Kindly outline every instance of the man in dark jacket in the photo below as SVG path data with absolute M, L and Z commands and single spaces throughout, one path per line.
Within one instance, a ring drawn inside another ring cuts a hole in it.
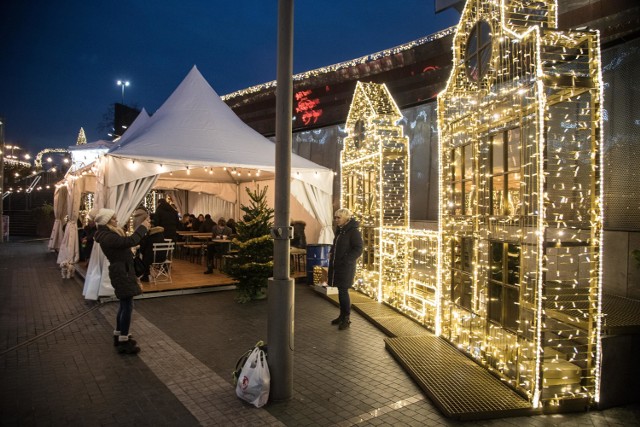
M 141 240 L 139 249 L 145 269 L 145 270 L 141 278 L 140 277 L 141 282 L 149 282 L 150 268 L 154 261 L 154 253 L 153 248 L 155 243 L 165 243 L 164 228 L 157 226 L 152 226 L 155 221 L 155 216 L 152 221 L 152 225 L 145 237 Z M 133 212 L 133 229 L 135 230 L 143 221 L 149 217 L 149 216 L 145 208 L 139 207 Z M 166 258 L 166 252 L 159 251 L 156 256 L 155 262 L 163 262 Z
M 347 209 L 343 208 L 335 212 L 334 219 L 337 227 L 332 247 L 329 256 L 328 286 L 338 287 L 338 293 L 340 309 L 340 313 L 339 317 L 331 321 L 331 324 L 338 324 L 340 330 L 344 330 L 350 326 L 350 303 L 349 290 L 353 285 L 356 269 L 356 263 L 363 251 L 363 241 L 358 222 L 353 217 L 352 212 Z
M 170 206 L 166 199 L 159 199 L 154 218 L 155 225 L 164 228 L 164 236 L 175 242 L 177 237 L 177 233 L 179 220 L 178 212 Z
M 204 217 L 204 221 L 200 224 L 198 231 L 202 233 L 211 233 L 216 224 L 215 223 L 212 219 L 210 214 L 206 214 Z
M 134 354 L 140 351 L 135 340 L 131 338 L 129 331 L 133 309 L 133 297 L 142 293 L 141 289 L 134 271 L 132 247 L 137 246 L 150 227 L 148 218 L 144 219 L 131 235 L 127 236 L 123 229 L 118 226 L 117 220 L 114 210 L 104 208 L 99 210 L 95 218 L 97 229 L 94 239 L 100 246 L 109 263 L 109 276 L 116 295 L 120 302 L 119 308 L 116 318 L 116 329 L 114 333 L 114 343 L 119 353 Z

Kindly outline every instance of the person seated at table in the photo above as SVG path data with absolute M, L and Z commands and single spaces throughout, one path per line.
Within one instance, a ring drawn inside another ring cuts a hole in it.
M 232 230 L 232 234 L 230 235 L 234 236 L 237 235 L 237 225 L 234 219 L 232 218 L 230 218 L 226 221 L 226 225 Z
M 191 214 L 185 214 L 184 217 L 184 231 L 193 231 L 198 232 L 198 228 L 194 229 L 194 224 L 195 216 Z
M 207 245 L 207 269 L 204 274 L 213 274 L 213 262 L 215 257 L 220 257 L 228 252 L 229 243 L 224 242 L 212 242 Z M 217 224 L 212 231 L 212 237 L 214 240 L 221 239 L 229 240 L 232 233 L 231 228 L 227 226 L 224 218 L 220 218 Z
M 190 231 L 188 227 L 190 223 L 190 214 L 185 212 L 180 219 L 179 225 L 178 226 L 178 230 L 183 231 Z
M 201 224 L 204 220 L 204 215 L 200 214 L 199 214 L 197 218 L 195 215 L 191 215 L 192 231 L 197 232 L 198 232 Z
M 211 218 L 211 214 L 206 214 L 202 223 L 201 223 L 198 231 L 202 233 L 208 233 L 212 232 L 216 224 L 214 222 Z

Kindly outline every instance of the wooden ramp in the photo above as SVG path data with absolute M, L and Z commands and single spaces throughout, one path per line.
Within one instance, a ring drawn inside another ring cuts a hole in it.
M 480 365 L 476 363 L 443 339 L 436 336 L 420 325 L 390 307 L 375 301 L 357 292 L 351 292 L 352 308 L 390 337 L 384 339 L 386 348 L 446 417 L 462 420 L 474 420 L 540 414 L 541 411 L 533 409 L 530 403 Z M 337 294 L 323 295 L 338 306 Z

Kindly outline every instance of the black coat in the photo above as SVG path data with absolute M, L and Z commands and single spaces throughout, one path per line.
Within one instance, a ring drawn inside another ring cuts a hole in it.
M 177 211 L 167 203 L 159 203 L 156 209 L 154 217 L 154 225 L 163 227 L 165 237 L 176 241 L 179 219 Z
M 99 225 L 94 236 L 95 242 L 99 243 L 102 250 L 110 263 L 109 268 L 109 276 L 117 298 L 121 299 L 135 296 L 141 294 L 141 289 L 138 283 L 133 264 L 133 255 L 131 248 L 138 245 L 148 230 L 141 224 L 131 236 L 121 236 L 104 225 Z
M 198 231 L 201 232 L 205 233 L 212 232 L 213 229 L 216 224 L 215 223 L 211 218 L 205 218 L 205 219 L 200 225 Z
M 354 219 L 352 219 L 342 227 L 337 228 L 332 247 L 329 256 L 328 285 L 340 288 L 349 288 L 353 286 L 356 269 L 356 263 L 363 251 L 363 240 L 359 228 L 359 223 Z

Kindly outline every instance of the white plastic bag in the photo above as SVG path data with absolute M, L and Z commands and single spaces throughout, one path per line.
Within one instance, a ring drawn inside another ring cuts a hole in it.
M 270 382 L 270 375 L 265 352 L 257 346 L 250 354 L 245 363 L 240 374 L 236 387 L 236 393 L 238 397 L 250 403 L 259 408 L 266 404 L 269 396 Z

